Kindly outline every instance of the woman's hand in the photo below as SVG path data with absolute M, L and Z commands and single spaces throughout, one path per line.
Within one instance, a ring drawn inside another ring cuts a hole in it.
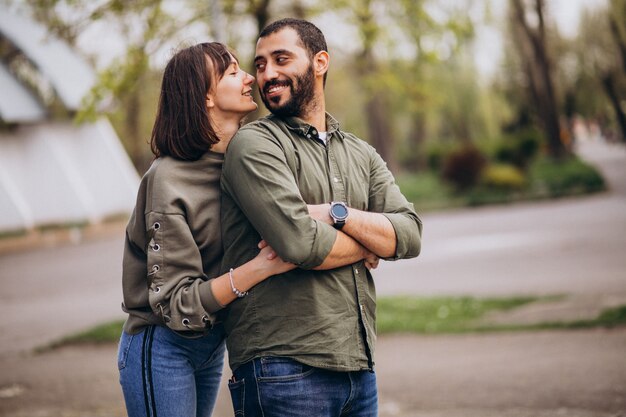
M 370 252 L 369 255 L 364 258 L 365 267 L 369 269 L 369 270 L 377 268 L 379 263 L 379 257 L 374 254 Z
M 268 244 L 265 240 L 261 240 L 258 245 L 260 251 L 256 258 L 259 262 L 261 268 L 265 269 L 270 276 L 286 272 L 296 268 L 296 265 L 282 260 Z

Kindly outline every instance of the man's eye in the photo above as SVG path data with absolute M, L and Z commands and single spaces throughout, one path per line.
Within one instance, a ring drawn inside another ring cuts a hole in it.
M 255 67 L 258 70 L 263 70 L 265 66 L 264 64 L 256 64 Z

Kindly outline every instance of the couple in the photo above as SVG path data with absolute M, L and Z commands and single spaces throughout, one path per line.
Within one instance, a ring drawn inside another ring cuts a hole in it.
M 123 269 L 124 310 L 129 314 L 120 341 L 118 359 L 120 377 L 129 416 L 210 416 L 217 396 L 226 341 L 232 375 L 229 386 L 236 416 L 377 416 L 377 389 L 374 368 L 375 320 L 375 285 L 369 270 L 377 266 L 378 258 L 392 260 L 417 256 L 421 245 L 421 220 L 401 193 L 382 159 L 371 146 L 339 128 L 338 122 L 325 112 L 324 88 L 330 60 L 324 36 L 316 26 L 304 20 L 282 19 L 267 26 L 260 34 L 255 56 L 257 82 L 263 101 L 272 114 L 239 129 L 244 116 L 258 107 L 250 96 L 254 78 L 240 69 L 237 59 L 220 43 L 203 43 L 178 52 L 166 66 L 151 144 L 157 158 L 142 180 L 135 210 L 127 227 Z

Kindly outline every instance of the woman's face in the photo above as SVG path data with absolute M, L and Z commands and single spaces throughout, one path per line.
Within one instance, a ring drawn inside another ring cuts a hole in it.
M 212 114 L 213 118 L 221 116 L 226 117 L 233 115 L 243 118 L 247 114 L 255 110 L 257 106 L 252 97 L 252 85 L 255 80 L 253 76 L 247 73 L 240 68 L 237 61 L 233 57 L 229 66 L 215 87 L 214 91 L 209 94 L 209 110 Z

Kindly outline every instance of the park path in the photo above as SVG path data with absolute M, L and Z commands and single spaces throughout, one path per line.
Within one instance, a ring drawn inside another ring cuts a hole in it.
M 566 319 L 592 315 L 604 307 L 624 303 L 626 291 L 626 197 L 626 149 L 593 142 L 584 144 L 579 153 L 599 166 L 610 181 L 611 192 L 580 198 L 424 214 L 424 250 L 418 259 L 384 264 L 375 273 L 379 295 L 401 294 L 498 296 L 566 294 L 571 302 L 566 306 L 553 306 L 524 314 L 537 320 L 557 314 Z M 441 417 L 474 416 L 497 417 L 555 416 L 594 417 L 625 416 L 626 404 L 626 329 L 478 335 L 426 336 L 388 336 L 379 338 L 377 357 L 382 417 Z M 123 230 L 119 228 L 102 237 L 71 244 L 1 254 L 0 259 L 0 300 L 4 312 L 0 332 L 0 416 L 119 416 L 124 415 L 115 367 L 115 347 L 68 348 L 39 355 L 30 354 L 30 349 L 106 320 L 123 317 L 120 308 L 120 272 Z M 230 415 L 228 392 L 222 388 L 216 415 Z

